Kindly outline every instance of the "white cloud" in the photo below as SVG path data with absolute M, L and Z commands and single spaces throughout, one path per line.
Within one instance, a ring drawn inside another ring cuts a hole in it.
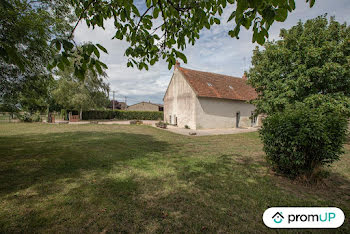
M 105 25 L 106 31 L 99 28 L 93 30 L 88 28 L 84 23 L 80 24 L 76 31 L 75 36 L 76 41 L 81 42 L 85 42 L 90 41 L 94 43 L 99 43 L 106 47 L 109 53 L 108 55 L 104 54 L 101 58 L 108 66 L 107 74 L 109 75 L 108 81 L 111 85 L 112 90 L 116 90 L 116 95 L 118 99 L 124 100 L 124 96 L 128 96 L 128 104 L 132 104 L 140 101 L 148 101 L 161 103 L 165 91 L 172 74 L 172 70 L 168 71 L 166 62 L 160 62 L 154 66 L 150 67 L 149 71 L 140 71 L 135 68 L 126 68 L 127 59 L 123 56 L 128 44 L 124 41 L 114 40 L 110 39 L 115 35 L 115 29 L 112 21 L 107 21 Z M 194 46 L 188 45 L 184 53 L 187 57 L 188 61 L 187 65 L 181 64 L 181 66 L 199 70 L 215 72 L 235 76 L 242 76 L 243 72 L 249 67 L 253 50 L 257 44 L 252 44 L 252 32 L 242 28 L 239 40 L 229 37 L 227 33 L 234 27 L 233 22 L 226 22 L 233 9 L 232 5 L 224 11 L 221 25 L 215 26 L 210 30 L 202 30 L 201 37 Z M 280 28 L 289 28 L 297 23 L 300 19 L 303 21 L 326 13 L 330 16 L 336 15 L 336 20 L 343 22 L 350 22 L 350 1 L 346 0 L 339 0 L 335 1 L 325 0 L 317 0 L 313 8 L 309 9 L 308 4 L 303 0 L 296 0 L 296 10 L 290 14 L 286 21 L 282 23 L 275 22 L 269 31 L 270 39 L 278 39 Z M 142 4 L 141 0 L 136 4 Z

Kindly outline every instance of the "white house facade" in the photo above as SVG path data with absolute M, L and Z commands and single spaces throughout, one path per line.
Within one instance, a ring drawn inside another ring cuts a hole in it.
M 164 120 L 169 123 L 177 126 L 183 128 L 187 126 L 192 129 L 236 128 L 243 127 L 252 127 L 260 125 L 260 119 L 254 116 L 255 106 L 247 102 L 250 100 L 255 99 L 257 95 L 254 89 L 246 83 L 246 79 L 206 72 L 197 71 L 180 67 L 180 63 L 177 63 L 172 77 L 164 97 Z

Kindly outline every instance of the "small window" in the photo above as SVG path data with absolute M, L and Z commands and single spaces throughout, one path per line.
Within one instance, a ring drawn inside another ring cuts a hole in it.
M 210 87 L 212 87 L 212 84 L 208 82 L 207 81 L 207 85 Z
M 233 88 L 230 84 L 229 87 L 229 88 L 233 90 Z

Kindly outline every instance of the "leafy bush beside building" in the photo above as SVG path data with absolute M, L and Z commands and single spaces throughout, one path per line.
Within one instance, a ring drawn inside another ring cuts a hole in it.
M 328 165 L 339 159 L 340 156 L 343 152 L 343 144 L 345 143 L 347 131 L 347 118 L 335 111 L 331 112 L 326 112 L 319 108 L 311 108 L 305 105 L 300 105 L 296 108 L 288 108 L 281 112 L 276 113 L 269 116 L 263 121 L 263 126 L 260 131 L 260 135 L 263 142 L 267 160 L 276 172 L 284 174 L 292 178 L 302 175 L 312 178 L 323 165 Z
M 268 116 L 263 122 L 263 126 L 260 132 L 267 158 L 275 170 L 289 177 L 296 177 L 300 175 L 311 177 L 315 174 L 315 170 L 323 165 L 332 164 L 343 153 L 342 148 L 346 138 L 347 120 L 350 116 L 350 40 L 350 28 L 346 23 L 342 24 L 336 21 L 334 17 L 329 18 L 325 15 L 298 24 L 290 29 L 282 29 L 280 33 L 281 40 L 266 42 L 263 50 L 257 48 L 254 52 L 252 59 L 252 66 L 248 74 L 248 82 L 255 88 L 259 95 L 257 99 L 252 101 L 257 107 L 257 113 L 262 113 Z

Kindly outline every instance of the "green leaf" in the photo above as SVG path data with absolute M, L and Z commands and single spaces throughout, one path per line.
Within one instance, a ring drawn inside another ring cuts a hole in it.
M 108 54 L 108 51 L 105 49 L 106 48 L 101 45 L 100 44 L 96 44 L 97 47 L 105 53 Z
M 265 43 L 265 39 L 264 34 L 263 32 L 260 32 L 256 34 L 256 40 L 258 44 L 263 45 Z
M 139 17 L 140 17 L 140 14 L 138 8 L 133 4 L 132 3 L 132 8 L 135 15 Z
M 169 41 L 169 43 L 174 44 L 176 43 L 176 40 L 173 38 L 172 37 Z
M 289 6 L 293 9 L 291 10 L 295 10 L 295 0 L 289 0 Z
M 8 57 L 9 57 L 10 62 L 16 65 L 20 68 L 21 71 L 24 71 L 25 68 L 24 63 L 28 62 L 24 59 L 26 58 L 20 57 L 20 56 L 17 51 L 15 47 L 9 47 L 5 46 L 5 48 L 4 48 L 6 52 Z
M 309 0 L 310 6 L 311 7 L 313 7 L 314 3 L 315 5 L 315 0 Z
M 157 60 L 155 58 L 150 61 L 150 65 L 154 65 Z
M 64 69 L 64 64 L 61 62 L 60 61 L 57 65 L 58 68 L 63 71 Z
M 108 67 L 105 63 L 101 62 L 98 63 L 105 69 L 108 69 Z
M 98 49 L 96 49 L 98 48 L 94 46 L 94 54 L 98 57 L 96 58 L 100 58 L 100 54 Z
M 228 22 L 232 20 L 236 15 L 236 11 L 233 11 L 230 16 L 228 20 L 226 21 Z
M 276 14 L 275 17 L 276 21 L 283 22 L 285 21 L 288 15 L 288 10 L 284 8 L 280 8 L 276 10 Z
M 63 61 L 65 65 L 69 66 L 70 65 L 70 61 L 69 60 L 66 56 L 62 56 L 62 61 Z
M 186 56 L 182 53 L 178 51 L 176 51 L 176 55 L 184 61 L 184 63 L 188 64 L 187 63 L 187 59 Z
M 61 49 L 61 42 L 58 40 L 56 40 L 55 43 L 56 48 L 59 52 Z
M 72 50 L 74 46 L 73 43 L 70 42 L 66 40 L 63 40 L 63 46 L 64 50 L 68 51 Z
M 160 10 L 159 8 L 154 8 L 153 13 L 153 18 L 156 18 L 154 19 L 158 18 L 158 17 Z
M 172 67 L 172 65 L 170 61 L 168 63 L 168 69 L 169 71 Z
M 103 72 L 101 67 L 99 63 L 100 62 L 96 62 L 95 67 L 100 75 L 101 74 L 103 73 Z

